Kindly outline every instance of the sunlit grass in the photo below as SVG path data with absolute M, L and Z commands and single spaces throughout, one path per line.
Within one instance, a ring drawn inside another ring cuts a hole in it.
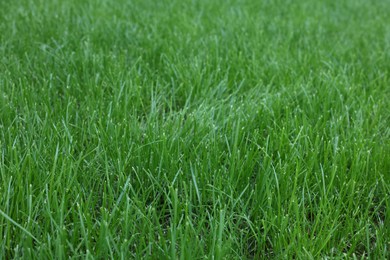
M 353 0 L 339 1 L 256 1 L 252 0 L 146 1 L 91 1 L 0 1 L 0 258 L 97 258 L 208 259 L 289 258 L 296 259 L 346 257 L 382 259 L 390 257 L 390 144 L 389 140 L 390 2 Z

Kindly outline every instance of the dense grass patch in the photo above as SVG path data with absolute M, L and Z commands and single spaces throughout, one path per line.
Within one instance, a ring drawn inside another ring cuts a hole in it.
M 274 1 L 234 0 L 163 1 L 141 0 L 95 1 L 20 0 L 0 2 L 0 258 L 142 258 L 261 258 L 390 257 L 390 138 L 389 123 L 390 77 L 390 2 L 354 0 L 336 1 Z

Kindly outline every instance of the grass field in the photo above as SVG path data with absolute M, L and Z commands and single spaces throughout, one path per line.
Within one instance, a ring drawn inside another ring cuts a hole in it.
M 260 259 L 361 258 L 384 259 L 390 257 L 390 42 L 390 1 L 332 0 L 263 1 L 249 0 L 116 0 L 81 1 L 77 0 L 0 0 L 0 259 L 128 258 L 175 259 Z

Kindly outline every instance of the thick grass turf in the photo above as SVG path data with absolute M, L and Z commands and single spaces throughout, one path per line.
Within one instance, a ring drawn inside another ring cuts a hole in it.
M 353 257 L 390 258 L 390 133 L 389 129 L 390 71 L 390 1 L 332 0 L 269 1 L 243 0 L 133 0 L 64 1 L 56 0 L 0 1 L 0 258 L 98 258 L 142 258 L 163 259 L 300 258 Z

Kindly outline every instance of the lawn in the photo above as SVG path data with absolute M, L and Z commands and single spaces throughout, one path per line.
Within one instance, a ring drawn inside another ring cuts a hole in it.
M 0 258 L 47 259 L 79 258 L 84 259 L 127 259 L 136 258 L 159 259 L 249 259 L 390 258 L 390 0 L 341 0 L 286 0 L 116 0 L 20 0 L 10 1 L 0 0 Z

